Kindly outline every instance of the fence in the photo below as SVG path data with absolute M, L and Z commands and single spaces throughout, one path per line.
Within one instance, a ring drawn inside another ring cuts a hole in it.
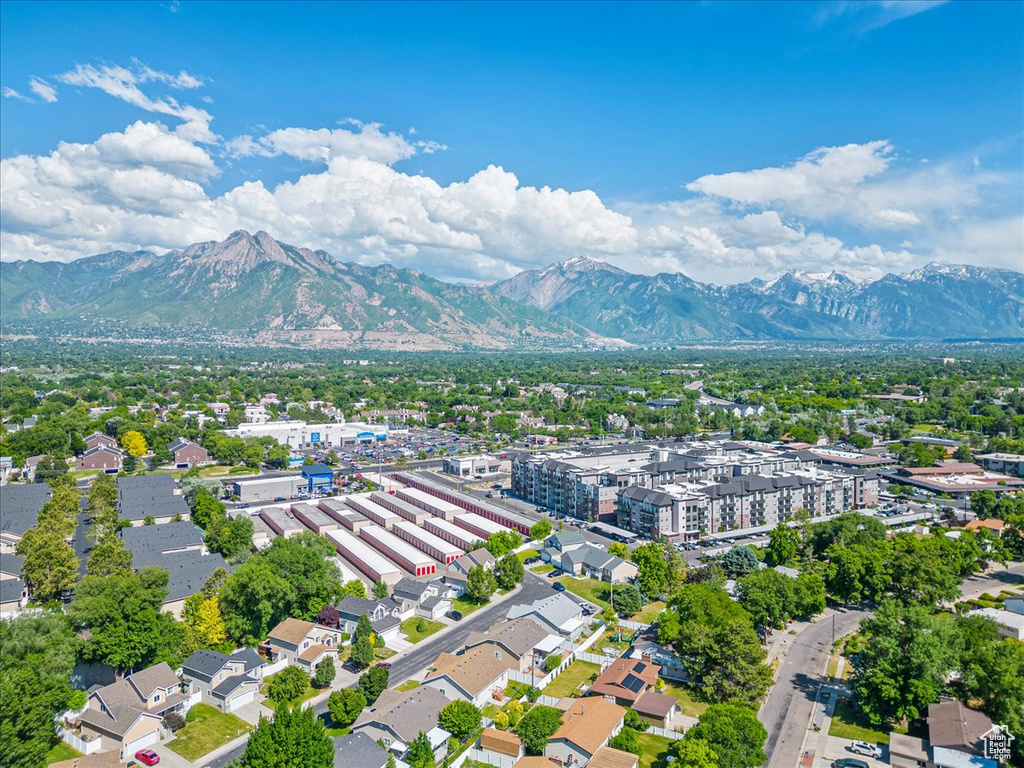
M 668 730 L 653 725 L 644 732 L 674 740 L 677 740 L 683 737 L 683 732 L 672 730 Z
M 514 758 L 489 751 L 482 750 L 475 747 L 470 747 L 451 763 L 450 768 L 461 768 L 464 762 L 470 759 L 493 766 L 496 768 L 511 768 L 518 761 Z
M 549 684 L 577 658 L 588 660 L 598 657 L 594 654 L 587 653 L 587 649 L 593 646 L 602 635 L 605 627 L 604 622 L 598 622 L 598 629 L 579 645 L 571 645 L 573 649 L 552 672 L 538 679 L 529 674 L 524 673 L 514 669 L 509 672 L 509 680 L 530 685 L 542 690 Z M 607 658 L 601 657 L 597 663 L 608 662 Z
M 288 665 L 288 659 L 282 658 L 272 664 L 266 664 L 262 672 L 262 676 L 265 678 L 282 670 Z
M 76 735 L 71 731 L 64 729 L 61 725 L 57 725 L 57 732 L 60 738 L 66 743 L 81 753 L 88 755 L 99 751 L 101 747 L 101 739 L 98 737 L 87 740 Z
M 651 625 L 640 622 L 632 621 L 633 620 L 620 619 L 618 623 L 620 627 L 624 627 L 628 629 L 639 629 L 643 630 L 648 628 Z

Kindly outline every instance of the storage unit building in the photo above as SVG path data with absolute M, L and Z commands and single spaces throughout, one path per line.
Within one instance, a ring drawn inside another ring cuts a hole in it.
M 480 539 L 486 541 L 492 534 L 508 530 L 506 527 L 473 513 L 466 512 L 466 513 L 456 516 L 453 521 L 456 525 L 475 535 Z
M 307 530 L 305 526 L 295 518 L 291 511 L 280 507 L 266 507 L 259 511 L 259 517 L 278 535 L 287 539 L 295 536 Z
M 360 496 L 351 496 L 346 498 L 346 502 L 350 507 L 364 516 L 374 523 L 384 528 L 389 530 L 395 521 L 403 519 L 398 515 L 391 511 L 372 501 L 368 497 Z
M 340 526 L 337 521 L 323 511 L 317 506 L 310 503 L 292 505 L 291 509 L 296 518 L 312 531 L 321 535 L 327 531 L 336 529 Z
M 433 575 L 436 571 L 436 564 L 434 560 L 390 532 L 379 526 L 367 526 L 360 530 L 359 535 L 361 539 L 382 553 L 390 560 L 402 567 L 415 576 Z
M 435 517 L 424 520 L 423 529 L 466 551 L 481 541 L 481 537 L 473 534 L 452 522 Z
M 356 532 L 363 526 L 373 524 L 367 518 L 356 512 L 344 502 L 337 499 L 322 499 L 317 503 L 318 508 L 340 524 L 344 528 L 350 531 Z
M 463 550 L 409 521 L 403 520 L 395 523 L 392 529 L 392 533 L 428 555 L 432 558 L 446 565 L 464 554 Z
M 383 581 L 390 586 L 397 584 L 404 575 L 403 571 L 391 561 L 380 554 L 372 547 L 360 539 L 341 529 L 326 532 L 326 537 L 331 540 L 339 554 L 348 563 L 374 583 L 378 581 Z
M 410 487 L 396 490 L 395 495 L 408 502 L 427 511 L 432 515 L 451 521 L 455 516 L 466 511 L 459 507 L 419 489 Z
M 535 523 L 523 515 L 476 497 L 448 487 L 418 473 L 404 472 L 397 476 L 413 489 L 422 491 L 457 506 L 463 510 L 474 513 L 512 529 L 516 530 L 525 536 L 529 534 L 530 528 Z
M 369 498 L 375 502 L 397 514 L 406 520 L 420 526 L 422 525 L 424 520 L 432 515 L 421 507 L 418 507 L 400 498 L 395 495 L 381 492 L 373 492 Z

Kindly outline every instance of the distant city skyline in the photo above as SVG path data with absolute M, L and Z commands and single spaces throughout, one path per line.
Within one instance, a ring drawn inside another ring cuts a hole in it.
M 580 255 L 639 273 L 682 272 L 701 281 L 729 283 L 776 276 L 790 269 L 874 277 L 942 261 L 1024 270 L 1024 3 L 954 2 L 434 4 L 206 3 L 169 1 L 124 4 L 4 2 L 0 7 L 0 155 L 0 259 L 67 260 L 115 249 L 171 249 L 226 237 L 233 229 L 262 230 L 289 244 L 327 250 L 341 260 L 412 267 L 446 280 L 489 282 Z

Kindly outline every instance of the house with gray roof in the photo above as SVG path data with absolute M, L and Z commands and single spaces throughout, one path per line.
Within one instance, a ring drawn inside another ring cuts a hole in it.
M 531 619 L 550 632 L 574 641 L 583 633 L 585 626 L 582 609 L 579 604 L 562 593 L 556 593 L 550 596 L 530 603 L 515 605 L 509 611 L 505 619 L 511 620 L 523 617 Z
M 516 669 L 523 673 L 527 673 L 535 661 L 542 661 L 551 653 L 561 648 L 564 644 L 564 639 L 559 635 L 552 634 L 549 630 L 527 616 L 497 623 L 484 632 L 471 632 L 465 642 L 466 651 L 478 647 L 485 647 L 499 660 L 503 661 L 509 669 Z
M 265 663 L 261 657 L 250 649 L 242 649 L 229 656 L 213 650 L 197 650 L 182 663 L 182 675 L 190 695 L 200 694 L 202 700 L 225 712 L 232 712 L 256 700 Z
M 564 552 L 558 560 L 552 561 L 555 566 L 568 573 L 596 579 L 613 584 L 620 584 L 636 577 L 638 573 L 638 566 L 587 542 L 586 545 Z
M 333 768 L 385 768 L 388 758 L 388 751 L 379 745 L 375 740 L 365 733 L 359 732 L 333 738 L 334 748 L 334 759 Z
M 177 519 L 188 520 L 190 516 L 190 511 L 185 501 L 176 488 L 174 479 L 168 474 L 157 474 L 131 477 L 119 477 L 117 481 L 118 494 L 117 505 L 119 517 L 130 521 L 133 526 L 143 525 L 147 517 L 152 517 L 157 524 L 169 523 Z
M 0 486 L 0 554 L 13 554 L 17 543 L 28 529 L 36 525 L 38 513 L 50 496 L 49 486 L 44 483 L 37 484 L 21 484 Z
M 391 599 L 399 608 L 401 617 L 415 616 L 433 620 L 451 610 L 451 601 L 448 595 L 448 587 L 438 579 L 427 581 L 421 581 L 410 578 L 402 578 L 393 589 Z
M 398 637 L 402 619 L 401 605 L 391 598 L 378 599 L 372 598 L 362 598 L 346 595 L 336 607 L 339 613 L 339 629 L 353 637 L 360 617 L 364 615 L 369 619 L 374 632 L 383 638 L 385 642 Z
M 5 578 L 0 581 L 0 615 L 14 614 L 23 609 L 28 602 L 28 593 L 27 586 L 21 578 Z
M 364 733 L 372 739 L 383 744 L 386 749 L 400 755 L 406 752 L 408 744 L 415 740 L 421 731 L 431 737 L 431 743 L 439 742 L 435 747 L 435 755 L 438 759 L 443 756 L 449 734 L 437 725 L 441 710 L 450 700 L 433 687 L 422 686 L 406 692 L 384 690 L 375 703 L 363 711 L 352 726 L 352 733 Z

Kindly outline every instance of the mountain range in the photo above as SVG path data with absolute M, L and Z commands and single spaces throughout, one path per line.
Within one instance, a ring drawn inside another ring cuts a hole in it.
M 167 329 L 215 332 L 258 343 L 306 344 L 327 347 L 425 350 L 590 348 L 614 345 L 664 346 L 702 340 L 1024 338 L 1024 272 L 934 263 L 910 273 L 865 282 L 840 272 L 821 273 L 789 272 L 773 280 L 721 286 L 699 283 L 680 273 L 638 275 L 598 261 L 577 257 L 488 286 L 445 283 L 413 269 L 340 262 L 325 251 L 287 246 L 264 232 L 236 231 L 222 241 L 198 243 L 167 253 L 113 251 L 67 263 L 26 261 L 0 262 L 0 311 L 4 325 L 30 329 L 42 321 L 62 320 L 84 329 L 100 321 L 116 321 L 154 336 Z

